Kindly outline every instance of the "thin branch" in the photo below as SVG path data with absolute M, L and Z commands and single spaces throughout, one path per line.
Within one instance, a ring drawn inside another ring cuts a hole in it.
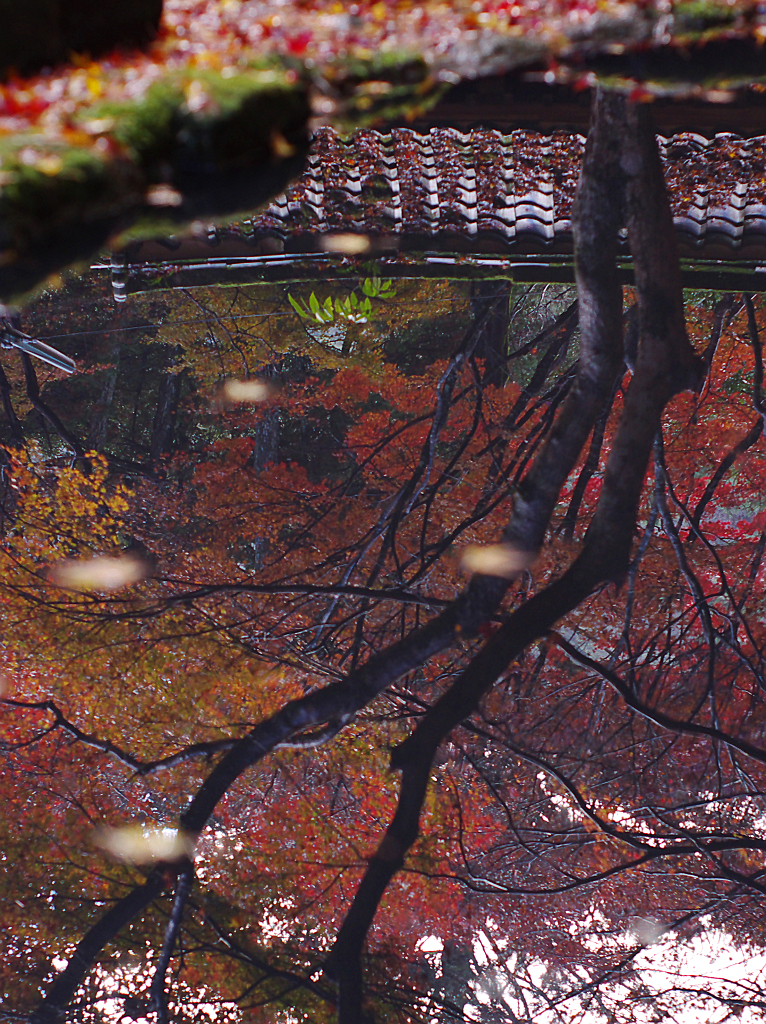
M 150 1000 L 157 1014 L 157 1024 L 168 1024 L 168 1006 L 165 980 L 171 957 L 177 941 L 185 908 L 194 882 L 194 868 L 192 860 L 188 859 L 181 864 L 177 880 L 173 906 L 166 928 L 162 946 L 150 988 Z
M 0 701 L 1 705 L 32 710 L 49 711 L 54 717 L 54 721 L 44 732 L 35 737 L 35 741 L 55 729 L 60 728 L 76 740 L 101 751 L 110 754 L 129 767 L 140 772 L 144 767 L 144 763 L 140 761 L 110 741 L 101 739 L 91 734 L 84 732 L 66 718 L 60 708 L 51 700 L 35 702 L 23 701 L 8 698 L 4 698 Z M 2 742 L 0 747 L 10 749 L 19 745 Z
M 651 708 L 636 697 L 631 687 L 617 673 L 593 660 L 562 637 L 558 632 L 551 630 L 548 635 L 572 660 L 601 677 L 621 696 L 626 705 L 642 717 L 667 730 L 684 735 L 702 736 L 722 743 L 748 756 L 762 764 L 766 764 L 766 749 L 727 733 L 716 727 L 675 718 L 658 709 Z

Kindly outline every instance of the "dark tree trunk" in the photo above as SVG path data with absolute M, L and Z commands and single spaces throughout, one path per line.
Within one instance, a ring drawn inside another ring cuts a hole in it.
M 487 304 L 491 304 L 491 311 L 477 342 L 474 352 L 474 358 L 484 361 L 483 384 L 503 386 L 508 380 L 507 367 L 509 320 L 509 308 L 512 285 L 509 281 L 503 289 L 505 296 L 504 300 L 498 300 L 498 282 L 491 280 L 479 280 L 471 284 L 471 303 L 474 315 L 478 319 L 485 311 Z
M 150 453 L 150 463 L 155 469 L 163 455 L 172 452 L 180 390 L 180 373 L 166 372 L 161 376 L 157 405 L 152 430 Z
M 110 359 L 113 365 L 108 371 L 99 397 L 93 411 L 86 442 L 88 450 L 102 452 L 106 444 L 109 420 L 119 368 L 120 349 L 117 345 L 112 351 Z
M 260 473 L 270 463 L 276 460 L 279 448 L 280 432 L 280 421 L 278 409 L 271 409 L 266 412 L 254 432 L 253 468 L 256 473 Z

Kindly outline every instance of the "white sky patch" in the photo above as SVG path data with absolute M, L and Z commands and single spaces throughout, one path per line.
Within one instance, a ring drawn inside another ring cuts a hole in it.
M 571 923 L 568 930 L 591 938 L 594 952 L 616 952 L 619 960 L 637 940 L 647 945 L 632 961 L 639 975 L 599 986 L 599 1001 L 591 999 L 587 987 L 591 976 L 584 965 L 570 964 L 565 968 L 515 952 L 508 955 L 508 943 L 504 940 L 495 921 L 487 920 L 486 929 L 476 932 L 472 945 L 474 978 L 469 984 L 473 996 L 462 1008 L 466 1020 L 479 1020 L 503 1007 L 528 1024 L 655 1024 L 659 1018 L 677 1024 L 723 1024 L 734 1017 L 738 1024 L 763 1024 L 763 1008 L 746 1004 L 763 1002 L 766 989 L 766 952 L 735 942 L 727 932 L 717 928 L 682 940 L 649 914 L 635 918 L 626 934 L 612 933 L 603 914 L 596 907 L 588 917 Z M 443 977 L 443 941 L 436 936 L 426 936 L 417 944 L 420 950 L 440 962 L 437 977 Z M 710 918 L 702 915 L 697 922 L 703 929 L 709 926 Z M 600 927 L 608 929 L 599 935 Z
M 434 935 L 430 935 L 423 938 L 416 944 L 416 948 L 422 952 L 434 973 L 437 978 L 441 978 L 443 974 L 442 954 L 444 949 L 444 943 L 442 939 Z
M 281 918 L 272 913 L 266 912 L 258 925 L 262 934 L 265 939 L 278 939 L 285 942 L 290 938 L 290 930 L 288 921 L 284 918 Z M 290 909 L 293 905 L 292 901 L 286 899 L 280 901 L 284 909 Z
M 347 324 L 343 321 L 338 321 L 327 324 L 319 324 L 309 323 L 305 325 L 307 332 L 313 340 L 326 347 L 342 351 L 348 329 Z
M 569 796 L 561 793 L 558 784 L 545 772 L 541 771 L 536 774 L 536 778 L 542 790 L 549 799 L 550 803 L 559 811 L 564 812 L 572 823 L 580 821 L 584 818 L 584 814 Z
M 563 991 L 588 982 L 588 974 L 583 966 L 570 968 L 568 985 L 542 958 L 525 959 L 519 954 L 502 952 L 507 945 L 494 921 L 486 921 L 486 930 L 477 931 L 473 945 L 475 978 L 471 985 L 474 998 L 463 1007 L 467 1020 L 482 1021 L 484 1008 L 503 1004 L 528 1024 L 610 1024 L 629 1019 L 634 1024 L 654 1024 L 658 1014 L 674 1024 L 722 1024 L 732 1014 L 732 1000 L 738 1003 L 735 1014 L 737 1024 L 763 1024 L 763 1009 L 745 1004 L 762 1001 L 766 985 L 766 953 L 743 944 L 735 945 L 730 935 L 718 928 L 679 942 L 671 933 L 661 937 L 654 935 L 662 926 L 647 915 L 631 924 L 631 938 L 654 942 L 635 957 L 634 964 L 639 972 L 638 984 L 620 982 L 600 988 L 601 1007 L 576 994 L 562 999 Z M 122 994 L 147 988 L 157 951 L 148 949 L 119 954 L 97 971 L 99 989 L 103 994 L 97 1005 L 107 1024 L 118 1024 L 124 1017 Z M 443 977 L 444 940 L 436 935 L 425 935 L 417 944 L 439 978 Z M 206 990 L 193 992 L 197 1012 L 211 1021 L 232 1021 L 233 1004 L 205 1003 Z M 266 915 L 261 926 L 265 935 L 284 939 L 286 923 L 275 915 Z M 572 924 L 579 930 L 597 929 L 604 918 L 597 909 L 586 919 Z M 51 964 L 58 972 L 67 965 L 65 957 L 57 957 Z M 614 937 L 603 936 L 602 946 L 614 941 Z M 648 927 L 646 935 L 638 934 L 643 923 Z
M 484 966 L 496 959 L 492 945 L 488 938 L 481 930 L 474 941 L 473 948 L 474 959 L 479 966 Z
M 720 930 L 715 930 L 680 944 L 668 938 L 640 954 L 636 964 L 641 968 L 642 979 L 659 997 L 671 987 L 694 996 L 703 988 L 724 999 L 728 998 L 761 999 L 766 980 L 766 953 L 744 946 L 735 946 L 730 935 Z M 708 1016 L 701 1018 L 697 999 L 689 1000 L 675 1011 L 674 1016 L 678 1024 L 697 1024 L 721 1020 L 730 1013 L 731 1008 L 708 997 Z M 739 1017 L 742 1024 L 763 1020 L 763 1009 L 756 1007 L 745 1007 Z
M 245 848 L 239 830 L 235 829 L 208 828 L 201 834 L 197 846 L 195 865 L 195 872 L 200 882 L 207 884 L 219 874 L 218 870 L 221 862 L 232 859 Z
M 540 985 L 547 971 L 547 967 L 545 963 L 539 960 L 533 962 L 527 966 L 527 972 L 532 981 L 536 985 Z

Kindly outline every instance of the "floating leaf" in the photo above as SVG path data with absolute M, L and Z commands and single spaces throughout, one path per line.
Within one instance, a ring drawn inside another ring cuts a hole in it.
M 370 241 L 368 237 L 364 235 L 351 233 L 341 233 L 337 234 L 325 236 L 321 239 L 321 248 L 326 252 L 335 252 L 347 255 L 358 255 L 368 252 L 370 248 Z
M 665 926 L 659 921 L 653 918 L 645 918 L 637 917 L 632 920 L 630 926 L 630 931 L 634 933 L 638 941 L 644 946 L 650 946 L 656 943 L 662 936 L 666 930 Z
M 272 154 L 279 159 L 287 159 L 295 155 L 297 151 L 295 146 L 290 143 L 281 132 L 275 130 L 271 133 L 270 142 Z
M 191 113 L 199 113 L 207 108 L 215 106 L 213 100 L 209 92 L 201 81 L 194 79 L 186 87 L 184 91 L 186 102 L 186 108 Z
M 176 207 L 182 205 L 183 201 L 183 197 L 181 193 L 169 185 L 165 184 L 160 184 L 149 187 L 145 195 L 145 201 L 148 205 L 156 207 Z
M 81 592 L 118 590 L 139 582 L 147 577 L 152 569 L 146 560 L 134 555 L 127 554 L 120 556 L 100 556 L 82 559 L 73 558 L 60 561 L 51 566 L 48 571 L 48 577 L 52 583 L 64 588 Z
M 460 564 L 463 571 L 485 575 L 512 578 L 532 565 L 536 556 L 536 552 L 524 551 L 507 544 L 496 544 L 483 546 L 475 545 L 469 546 L 463 551 Z
M 276 389 L 272 383 L 262 379 L 241 380 L 235 379 L 229 379 L 224 383 L 222 391 L 224 399 L 230 403 L 238 403 L 242 402 L 257 403 L 266 401 L 274 395 Z
M 719 104 L 726 104 L 734 102 L 738 94 L 734 91 L 726 89 L 709 89 L 704 92 L 704 98 L 707 102 Z
M 147 864 L 159 861 L 172 862 L 194 857 L 197 835 L 180 829 L 162 828 L 148 828 L 132 825 L 118 828 L 102 827 L 93 832 L 93 842 L 114 859 L 133 864 Z
M 115 119 L 111 117 L 103 117 L 86 120 L 80 123 L 80 128 L 89 135 L 98 135 L 105 134 L 113 130 L 116 124 Z

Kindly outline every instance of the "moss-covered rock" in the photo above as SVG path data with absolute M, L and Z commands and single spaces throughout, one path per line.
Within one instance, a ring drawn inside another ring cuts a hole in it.
M 85 258 L 104 243 L 125 211 L 142 202 L 142 181 L 139 169 L 122 157 L 109 159 L 94 149 L 57 144 L 40 135 L 0 140 L 0 289 L 4 298 L 11 299 L 70 262 Z
M 387 121 L 395 121 L 403 116 L 412 117 L 419 116 L 436 103 L 448 88 L 446 84 L 437 80 L 433 72 L 422 56 L 406 50 L 395 50 L 371 55 L 368 59 L 353 58 L 338 61 L 324 69 L 325 78 L 335 91 L 339 100 L 335 123 L 342 130 L 350 130 Z
M 0 300 L 16 300 L 51 273 L 77 260 L 85 259 L 109 239 L 129 230 L 133 237 L 151 235 L 171 224 L 178 227 L 202 217 L 224 216 L 251 210 L 284 188 L 291 177 L 300 172 L 308 143 L 307 123 L 310 110 L 305 84 L 282 72 L 266 69 L 245 69 L 235 75 L 197 69 L 165 75 L 134 102 L 98 104 L 80 115 L 69 140 L 52 141 L 42 134 L 0 137 Z
M 107 103 L 96 106 L 79 120 L 84 129 L 98 132 L 117 144 L 141 170 L 147 184 L 171 184 L 191 206 L 196 204 L 198 213 L 231 210 L 233 197 L 210 193 L 211 178 L 270 165 L 302 152 L 307 143 L 307 123 L 310 112 L 306 87 L 283 71 L 266 68 L 230 74 L 207 70 L 188 70 L 167 77 L 152 85 L 140 100 L 128 103 Z
M 691 36 L 697 37 L 704 36 L 712 31 L 723 29 L 737 24 L 739 13 L 733 5 L 724 0 L 682 0 L 675 5 L 673 10 L 675 34 L 680 38 Z

